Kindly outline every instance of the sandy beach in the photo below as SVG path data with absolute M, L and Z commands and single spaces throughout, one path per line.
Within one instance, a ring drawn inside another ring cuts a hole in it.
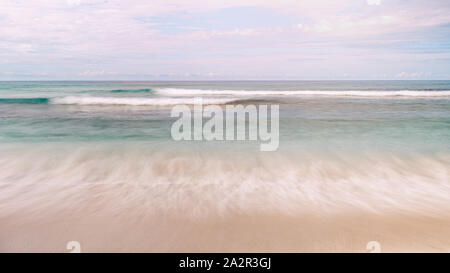
M 80 215 L 71 211 L 55 215 L 48 212 L 45 217 L 31 217 L 31 214 L 22 214 L 7 218 L 2 218 L 0 223 L 1 234 L 0 238 L 1 252 L 70 252 L 65 247 L 70 240 L 80 242 L 82 252 L 357 252 L 364 253 L 372 250 L 366 248 L 368 241 L 379 241 L 382 252 L 449 252 L 450 245 L 450 217 L 440 217 L 397 215 L 382 215 L 355 213 L 344 215 L 317 216 L 311 215 L 282 215 L 264 214 L 236 215 L 224 218 L 206 219 L 186 219 L 181 215 L 170 215 L 143 213 L 137 218 L 131 209 L 118 216 L 118 211 L 99 210 L 89 215 Z

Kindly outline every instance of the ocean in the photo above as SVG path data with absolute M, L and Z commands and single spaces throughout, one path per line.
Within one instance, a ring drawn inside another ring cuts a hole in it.
M 394 251 L 450 249 L 450 241 L 442 238 L 450 223 L 450 81 L 308 81 L 92 82 L 0 82 L 0 251 L 65 251 L 65 241 L 79 240 L 88 251 L 362 251 L 371 238 L 389 238 L 386 248 Z M 193 103 L 198 97 L 206 104 L 229 105 L 279 105 L 279 148 L 274 152 L 261 152 L 258 141 L 176 141 L 171 137 L 171 127 L 176 118 L 171 117 L 171 108 L 176 105 Z M 409 232 L 401 232 L 405 226 L 413 226 Z M 437 236 L 422 236 L 432 232 Z M 416 241 L 408 246 L 414 236 Z

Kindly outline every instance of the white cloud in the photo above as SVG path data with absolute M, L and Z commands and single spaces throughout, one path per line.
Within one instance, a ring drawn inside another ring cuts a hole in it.
M 432 74 L 429 72 L 401 72 L 397 74 L 396 73 L 395 78 L 404 79 L 413 79 L 422 78 L 426 76 L 430 76 Z
M 381 0 L 367 0 L 367 4 L 370 5 L 380 5 L 381 4 Z
M 112 72 L 105 72 L 105 70 L 89 70 L 78 74 L 78 76 L 87 77 L 91 77 L 108 76 L 115 75 L 118 73 Z
M 67 5 L 72 6 L 77 6 L 81 4 L 81 0 L 67 0 L 66 3 L 67 1 Z
M 351 16 L 338 16 L 322 19 L 319 21 L 310 25 L 298 24 L 297 28 L 307 32 L 323 34 L 321 33 L 329 33 L 332 35 L 351 35 L 356 34 L 371 35 L 383 33 L 395 32 L 398 28 L 402 28 L 407 26 L 405 18 L 398 17 L 397 15 L 383 15 L 367 16 L 353 15 Z
M 355 60 L 354 71 L 358 71 L 358 55 L 370 54 L 374 57 L 385 55 L 389 45 L 402 40 L 415 41 L 407 34 L 420 29 L 427 30 L 450 23 L 450 7 L 447 2 L 438 0 L 387 1 L 371 0 L 367 2 L 360 0 L 279 0 L 275 1 L 245 0 L 240 1 L 216 0 L 154 0 L 150 1 L 132 0 L 123 1 L 115 0 L 40 0 L 30 1 L 0 0 L 0 55 L 1 63 L 16 67 L 40 67 L 44 64 L 72 71 L 83 71 L 88 67 L 93 69 L 79 73 L 79 77 L 98 77 L 113 75 L 109 71 L 137 73 L 144 70 L 150 73 L 190 73 L 204 75 L 210 72 L 214 74 L 247 73 L 260 73 L 283 69 L 282 73 L 289 73 L 296 69 L 325 69 L 334 61 Z M 204 27 L 181 25 L 182 32 L 166 33 L 148 18 L 155 16 L 162 18 L 168 15 L 204 13 L 228 7 L 255 7 L 264 8 L 292 20 L 281 26 L 276 22 L 268 26 L 231 26 L 234 18 L 230 17 L 230 28 L 222 27 L 215 29 L 206 22 Z M 284 55 L 297 58 L 309 58 L 304 67 L 289 66 L 283 61 Z M 313 59 L 325 56 L 331 61 L 320 66 Z M 345 48 L 350 41 L 356 48 Z M 398 72 L 407 69 L 402 67 L 394 71 Z M 385 34 L 396 34 L 386 39 Z M 377 6 L 367 8 L 367 4 Z M 409 59 L 418 58 L 408 55 Z M 381 44 L 380 48 L 372 49 Z M 299 22 L 292 27 L 293 22 Z M 396 74 L 390 70 L 390 75 Z

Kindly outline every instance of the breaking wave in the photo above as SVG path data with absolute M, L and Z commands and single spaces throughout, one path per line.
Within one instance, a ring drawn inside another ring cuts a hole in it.
M 114 89 L 116 90 L 111 90 L 112 93 L 147 93 L 151 92 L 151 89 Z
M 435 91 L 415 90 L 384 91 L 352 90 L 335 91 L 321 90 L 298 90 L 294 91 L 272 90 L 224 90 L 202 89 L 192 89 L 170 88 L 160 88 L 155 90 L 155 92 L 164 95 L 172 96 L 185 95 L 222 95 L 245 96 L 338 96 L 375 97 L 450 97 L 450 90 Z
M 128 98 L 106 97 L 93 97 L 71 96 L 60 98 L 55 98 L 51 100 L 51 104 L 74 105 L 119 105 L 142 106 L 162 106 L 167 105 L 190 104 L 195 104 L 199 102 L 199 100 L 195 98 Z M 202 100 L 203 104 L 225 104 L 233 102 L 237 100 L 233 98 L 203 98 Z

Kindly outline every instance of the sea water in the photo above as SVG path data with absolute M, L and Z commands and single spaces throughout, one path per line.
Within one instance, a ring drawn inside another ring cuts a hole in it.
M 177 211 L 185 217 L 225 216 L 234 213 L 268 212 L 275 213 L 337 213 L 354 209 L 379 213 L 400 212 L 435 214 L 450 212 L 450 178 L 450 81 L 280 81 L 172 82 L 0 82 L 0 219 L 21 212 L 36 212 L 50 210 L 70 211 L 84 204 L 92 209 L 108 206 L 115 208 L 118 214 L 124 207 L 144 211 Z M 192 103 L 199 97 L 206 104 L 226 105 L 231 104 L 279 105 L 279 148 L 272 152 L 261 152 L 257 141 L 175 141 L 171 135 L 171 127 L 175 119 L 169 115 L 173 106 Z

